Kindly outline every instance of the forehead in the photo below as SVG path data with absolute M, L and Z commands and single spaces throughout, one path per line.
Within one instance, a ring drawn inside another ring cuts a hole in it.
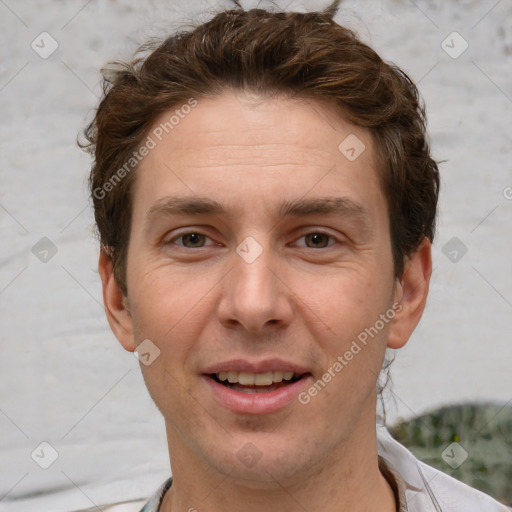
M 347 195 L 356 203 L 367 201 L 369 209 L 379 210 L 382 200 L 375 202 L 375 196 L 381 194 L 375 169 L 373 141 L 369 131 L 348 122 L 322 104 L 311 100 L 299 100 L 282 97 L 264 98 L 243 92 L 227 91 L 217 96 L 197 99 L 194 108 L 177 105 L 159 117 L 148 133 L 155 145 L 140 164 L 136 174 L 134 208 L 142 216 L 155 204 L 167 196 L 210 196 L 227 203 L 232 201 L 242 208 L 245 197 L 248 201 L 270 204 L 274 198 L 281 203 L 316 192 L 325 196 Z
M 221 158 L 227 162 L 251 165 L 251 162 L 238 161 L 247 157 L 248 152 L 253 153 L 256 163 L 263 164 L 268 160 L 272 164 L 323 165 L 334 162 L 340 155 L 340 144 L 345 136 L 352 134 L 363 140 L 367 150 L 363 158 L 368 164 L 372 160 L 373 142 L 369 131 L 349 123 L 325 104 L 306 99 L 292 99 L 281 96 L 266 98 L 242 91 L 226 91 L 221 95 L 199 99 L 196 106 L 186 114 L 172 116 L 173 112 L 182 111 L 179 105 L 158 118 L 151 130 L 152 135 L 163 142 L 153 156 L 165 154 L 164 145 L 171 151 L 174 160 L 185 160 L 191 165 L 198 162 L 205 164 Z M 175 124 L 169 126 L 170 117 Z

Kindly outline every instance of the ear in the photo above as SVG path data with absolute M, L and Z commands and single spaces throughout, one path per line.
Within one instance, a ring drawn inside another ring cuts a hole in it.
M 113 263 L 111 257 L 102 249 L 100 253 L 98 267 L 102 282 L 103 298 L 107 318 L 112 331 L 123 347 L 128 351 L 132 352 L 136 349 L 133 333 L 132 317 L 130 313 L 128 300 L 120 288 L 115 278 L 113 270 Z
M 406 343 L 419 322 L 424 310 L 428 293 L 432 267 L 431 244 L 427 237 L 424 239 L 414 254 L 407 258 L 405 265 L 404 272 L 401 278 L 397 279 L 395 293 L 395 303 L 399 303 L 401 307 L 397 307 L 395 316 L 390 327 L 387 346 L 394 349 L 402 348 Z

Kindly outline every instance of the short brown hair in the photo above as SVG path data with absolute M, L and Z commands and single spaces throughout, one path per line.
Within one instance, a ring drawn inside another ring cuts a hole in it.
M 404 269 L 404 259 L 415 251 L 425 237 L 434 238 L 439 182 L 438 166 L 431 157 L 426 132 L 425 111 L 416 87 L 406 74 L 397 67 L 384 61 L 352 31 L 333 21 L 336 10 L 331 7 L 322 13 L 272 12 L 260 9 L 245 11 L 241 8 L 220 12 L 209 21 L 190 30 L 176 33 L 158 45 L 148 45 L 140 49 L 151 52 L 128 63 L 117 63 L 117 68 L 104 75 L 104 96 L 92 121 L 85 131 L 87 142 L 81 145 L 95 155 L 89 181 L 101 246 L 112 258 L 116 280 L 126 295 L 126 258 L 130 231 L 134 172 L 119 173 L 140 147 L 157 117 L 173 108 L 207 96 L 214 96 L 230 89 L 251 91 L 263 96 L 280 96 L 313 100 L 326 104 L 350 122 L 370 130 L 376 144 L 376 158 L 382 188 L 387 200 L 395 275 L 400 278 Z

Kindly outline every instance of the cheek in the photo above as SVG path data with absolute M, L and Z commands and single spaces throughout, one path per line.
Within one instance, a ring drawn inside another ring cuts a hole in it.
M 132 272 L 132 283 L 130 301 L 136 345 L 147 338 L 153 342 L 160 352 L 157 367 L 149 373 L 148 368 L 142 367 L 153 385 L 160 385 L 155 381 L 165 373 L 169 373 L 169 378 L 179 376 L 180 385 L 188 387 L 188 378 L 194 371 L 193 365 L 201 348 L 198 342 L 215 313 L 215 285 L 219 281 L 212 276 L 177 270 L 166 264 L 144 271 Z M 158 373 L 159 377 L 152 376 Z
M 344 338 L 357 335 L 359 331 L 373 324 L 386 309 L 391 295 L 390 280 L 379 282 L 379 275 L 370 267 L 360 268 L 343 268 L 335 275 L 330 276 L 324 283 L 316 280 L 303 288 L 304 301 L 313 307 L 318 315 L 335 334 Z
M 331 370 L 336 376 L 332 380 L 337 382 L 330 389 L 337 389 L 343 395 L 354 394 L 350 389 L 358 389 L 365 393 L 372 389 L 380 372 L 386 348 L 387 335 L 392 317 L 388 314 L 383 321 L 381 315 L 386 315 L 391 307 L 390 299 L 392 282 L 390 277 L 379 281 L 373 271 L 360 271 L 351 274 L 347 272 L 337 279 L 331 279 L 329 284 L 319 288 L 329 290 L 328 294 L 319 293 L 311 300 L 315 305 L 315 315 L 309 314 L 311 320 L 310 329 L 314 329 L 314 336 L 325 357 L 323 361 L 325 371 Z M 342 369 L 337 365 L 338 371 L 332 366 L 341 358 Z M 315 327 L 314 316 L 323 321 Z
M 195 309 L 200 306 L 202 299 L 207 295 L 208 289 L 207 281 L 172 268 L 169 264 L 155 264 L 139 262 L 134 259 L 128 278 L 129 299 L 140 334 L 148 336 L 150 333 L 162 340 L 169 336 L 184 322 L 188 321 L 188 317 L 195 314 Z

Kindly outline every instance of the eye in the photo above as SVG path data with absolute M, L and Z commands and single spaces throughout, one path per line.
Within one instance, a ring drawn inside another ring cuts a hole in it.
M 214 245 L 212 244 L 205 244 L 205 240 L 212 240 L 207 236 L 198 232 L 186 232 L 188 233 L 183 233 L 172 239 L 167 243 L 178 245 L 187 248 L 201 248 L 207 245 Z M 181 240 L 181 243 L 177 242 Z
M 337 241 L 333 236 L 323 232 L 312 232 L 302 236 L 299 240 L 304 239 L 304 244 L 296 244 L 300 246 L 305 246 L 309 248 L 324 248 L 332 245 Z

